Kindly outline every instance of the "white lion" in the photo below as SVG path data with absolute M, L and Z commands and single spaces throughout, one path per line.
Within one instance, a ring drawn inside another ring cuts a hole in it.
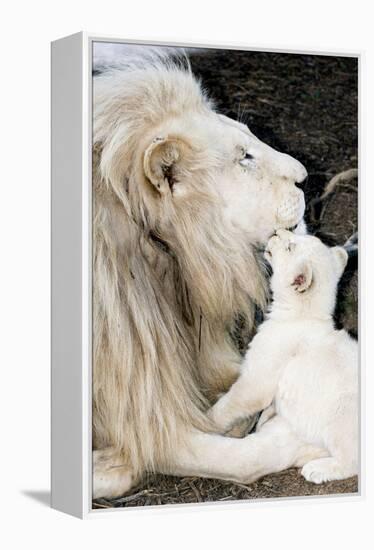
M 326 449 L 325 455 L 304 464 L 301 474 L 308 480 L 317 483 L 349 477 L 358 473 L 358 344 L 343 330 L 335 331 L 332 318 L 338 282 L 347 262 L 347 252 L 341 247 L 328 248 L 314 236 L 296 236 L 288 231 L 279 230 L 270 240 L 265 253 L 274 270 L 271 282 L 273 301 L 268 317 L 251 343 L 243 365 L 241 375 L 231 389 L 211 408 L 210 417 L 226 432 L 238 418 L 255 413 L 266 408 L 260 420 L 258 438 L 278 433 L 280 427 L 285 432 L 287 426 L 301 441 Z M 288 440 L 285 436 L 283 444 L 288 446 Z
M 228 334 L 237 313 L 246 314 L 248 330 L 252 329 L 255 307 L 264 308 L 268 286 L 254 247 L 265 243 L 275 229 L 293 227 L 301 221 L 304 211 L 304 194 L 298 186 L 306 176 L 305 168 L 296 160 L 262 143 L 245 126 L 217 113 L 187 66 L 151 52 L 94 79 L 94 126 L 93 173 L 94 189 L 93 418 L 94 470 L 93 493 L 95 497 L 115 497 L 129 490 L 145 471 L 214 477 L 242 481 L 294 464 L 302 451 L 297 441 L 272 461 L 274 442 L 270 439 L 259 446 L 255 438 L 234 439 L 221 436 L 206 415 L 210 403 L 237 379 L 241 357 Z

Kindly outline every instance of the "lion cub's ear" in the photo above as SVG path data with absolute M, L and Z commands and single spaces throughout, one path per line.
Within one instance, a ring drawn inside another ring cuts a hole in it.
M 311 286 L 313 278 L 313 274 L 311 265 L 308 261 L 304 261 L 299 264 L 294 272 L 293 280 L 292 281 L 291 286 L 293 286 L 296 291 L 300 293 L 304 292 Z
M 145 151 L 143 165 L 145 174 L 147 178 L 154 186 L 160 194 L 173 193 L 181 177 L 191 149 L 183 140 L 173 137 L 156 137 L 151 143 Z
M 343 247 L 337 246 L 331 248 L 331 251 L 333 255 L 337 269 L 338 274 L 339 278 L 341 277 L 347 264 L 348 258 L 348 253 Z

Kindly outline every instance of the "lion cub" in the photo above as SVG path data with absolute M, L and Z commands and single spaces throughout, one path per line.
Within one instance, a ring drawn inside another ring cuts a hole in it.
M 265 254 L 273 269 L 271 284 L 273 299 L 269 314 L 251 343 L 247 352 L 240 377 L 227 393 L 219 399 L 208 413 L 223 432 L 228 431 L 237 420 L 265 409 L 260 420 L 260 432 L 265 422 L 275 415 L 282 417 L 300 440 L 326 450 L 325 457 L 305 462 L 301 472 L 308 481 L 316 483 L 346 478 L 358 473 L 358 345 L 344 330 L 335 330 L 332 318 L 335 304 L 337 285 L 346 265 L 348 253 L 341 247 L 329 248 L 314 236 L 298 236 L 286 230 L 280 230 L 269 240 Z

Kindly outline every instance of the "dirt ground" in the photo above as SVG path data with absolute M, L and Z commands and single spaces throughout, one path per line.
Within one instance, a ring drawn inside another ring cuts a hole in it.
M 181 504 L 207 502 L 223 502 L 243 500 L 263 499 L 281 497 L 314 496 L 322 495 L 353 494 L 357 492 L 357 478 L 353 477 L 340 482 L 329 482 L 322 485 L 315 485 L 306 481 L 300 474 L 298 469 L 293 468 L 279 473 L 267 476 L 249 485 L 193 477 L 179 478 L 171 476 L 151 475 L 146 476 L 143 483 L 137 487 L 135 491 L 123 497 L 110 501 L 103 499 L 96 500 L 93 507 L 98 509 L 169 504 Z
M 202 81 L 204 87 L 214 99 L 220 112 L 245 122 L 258 137 L 274 147 L 295 157 L 306 166 L 309 176 L 305 189 L 307 206 L 306 219 L 310 232 L 318 235 L 328 244 L 343 244 L 357 229 L 357 177 L 339 184 L 321 200 L 326 186 L 333 176 L 347 170 L 357 168 L 358 161 L 357 100 L 358 61 L 353 58 L 216 50 L 206 50 L 202 53 L 191 53 L 190 58 L 193 71 Z M 306 482 L 295 468 L 287 471 L 268 476 L 248 486 L 215 480 L 195 478 L 176 478 L 171 476 L 147 475 L 142 484 L 135 488 L 130 495 L 111 501 L 103 499 L 94 502 L 94 508 L 141 506 L 160 504 L 205 502 L 324 494 L 355 493 L 358 489 L 357 478 L 317 485 Z M 357 257 L 353 257 L 339 291 L 339 298 L 335 316 L 337 326 L 345 328 L 357 337 Z

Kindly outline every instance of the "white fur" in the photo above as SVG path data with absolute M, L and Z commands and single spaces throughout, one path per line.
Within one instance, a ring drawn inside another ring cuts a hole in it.
M 265 254 L 272 265 L 274 272 L 271 282 L 274 298 L 270 313 L 252 342 L 245 358 L 241 375 L 229 392 L 220 399 L 210 411 L 210 415 L 223 431 L 229 430 L 238 418 L 266 409 L 259 425 L 259 434 L 276 419 L 265 422 L 273 416 L 286 422 L 293 434 L 302 441 L 325 450 L 325 456 L 302 463 L 302 475 L 309 481 L 317 483 L 348 477 L 358 473 L 358 344 L 344 331 L 335 331 L 332 320 L 337 284 L 347 262 L 347 253 L 340 247 L 329 249 L 313 236 L 298 236 L 281 229 L 269 242 Z M 284 445 L 289 445 L 291 440 L 288 435 L 284 440 Z

